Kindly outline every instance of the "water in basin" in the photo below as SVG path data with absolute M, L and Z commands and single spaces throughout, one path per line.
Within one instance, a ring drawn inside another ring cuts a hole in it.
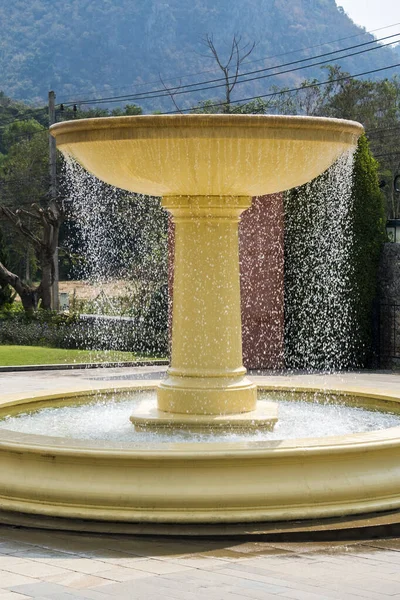
M 155 401 L 155 391 L 136 391 L 114 394 L 99 394 L 87 402 L 44 408 L 34 411 L 7 415 L 3 413 L 0 423 L 0 427 L 17 432 L 87 440 L 104 444 L 108 442 L 127 444 L 138 449 L 160 443 L 183 442 L 199 443 L 210 442 L 266 442 L 274 440 L 301 438 L 311 438 L 358 433 L 400 426 L 400 414 L 393 413 L 393 407 L 382 410 L 367 407 L 361 398 L 341 396 L 321 393 L 259 392 L 259 401 L 276 401 L 279 406 L 279 420 L 273 432 L 261 431 L 242 433 L 227 431 L 204 433 L 193 433 L 185 431 L 136 432 L 129 420 L 133 408 L 141 402 Z

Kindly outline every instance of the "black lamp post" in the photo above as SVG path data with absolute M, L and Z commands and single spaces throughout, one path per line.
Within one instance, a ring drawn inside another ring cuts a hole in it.
M 400 243 L 400 219 L 389 219 L 386 224 L 386 229 L 388 240 L 389 242 Z M 394 193 L 400 193 L 400 174 L 397 174 L 394 179 Z

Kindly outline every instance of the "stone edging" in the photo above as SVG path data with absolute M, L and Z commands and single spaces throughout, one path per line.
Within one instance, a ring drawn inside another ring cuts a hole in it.
M 150 361 L 142 360 L 144 361 L 126 362 L 113 362 L 91 363 L 50 364 L 40 365 L 27 365 L 5 366 L 0 366 L 0 373 L 9 372 L 20 372 L 41 371 L 64 370 L 86 369 L 105 368 L 135 367 L 152 366 L 167 366 L 170 362 L 167 360 L 148 360 Z

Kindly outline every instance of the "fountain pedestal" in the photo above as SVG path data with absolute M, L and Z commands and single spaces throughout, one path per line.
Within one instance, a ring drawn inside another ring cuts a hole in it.
M 201 429 L 213 427 L 260 428 L 272 429 L 277 419 L 277 408 L 271 403 L 261 404 L 256 411 L 257 399 L 256 386 L 248 379 L 242 361 L 238 234 L 239 215 L 251 205 L 251 198 L 246 196 L 165 196 L 162 205 L 172 214 L 175 226 L 174 296 L 171 364 L 166 377 L 157 390 L 157 408 L 138 407 L 130 419 L 137 428 L 182 427 Z

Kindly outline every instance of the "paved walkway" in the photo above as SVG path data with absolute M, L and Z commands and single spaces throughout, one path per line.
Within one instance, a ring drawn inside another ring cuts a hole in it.
M 344 544 L 317 544 L 263 543 L 258 541 L 208 540 L 97 536 L 81 534 L 8 529 L 4 527 L 0 529 L 0 600 L 19 600 L 34 598 L 44 600 L 105 599 L 188 600 L 241 600 L 249 599 L 272 600 L 323 600 L 327 599 L 348 600 L 369 600 L 400 599 L 400 540 L 385 540 Z
M 104 368 L 66 370 L 38 371 L 11 373 L 0 373 L 0 394 L 8 393 L 50 391 L 54 389 L 62 390 L 67 388 L 76 389 L 84 387 L 94 387 L 98 384 L 113 383 L 141 379 L 158 379 L 164 376 L 167 367 L 158 365 L 146 367 Z M 252 378 L 256 381 L 277 386 L 282 385 L 326 387 L 340 388 L 351 387 L 355 389 L 368 388 L 382 392 L 393 392 L 397 394 L 400 392 L 400 374 L 395 374 L 391 372 L 382 371 L 378 372 L 363 372 L 328 374 L 273 374 L 266 372 L 252 372 Z
M 0 526 L 0 600 L 22 600 L 32 598 L 46 600 L 98 599 L 197 600 L 244 600 L 249 599 L 272 600 L 321 600 L 400 599 L 400 539 L 389 539 L 323 543 L 267 543 L 256 537 L 242 538 L 177 538 L 105 535 L 58 532 Z M 0 374 L 1 393 L 47 391 L 56 388 L 91 386 L 97 381 L 160 377 L 164 371 L 159 366 L 133 369 L 102 369 L 87 371 Z M 316 375 L 276 376 L 262 376 L 262 380 L 271 384 L 288 383 L 299 385 L 315 385 L 369 387 L 382 392 L 400 392 L 400 377 L 386 372 L 324 376 Z

